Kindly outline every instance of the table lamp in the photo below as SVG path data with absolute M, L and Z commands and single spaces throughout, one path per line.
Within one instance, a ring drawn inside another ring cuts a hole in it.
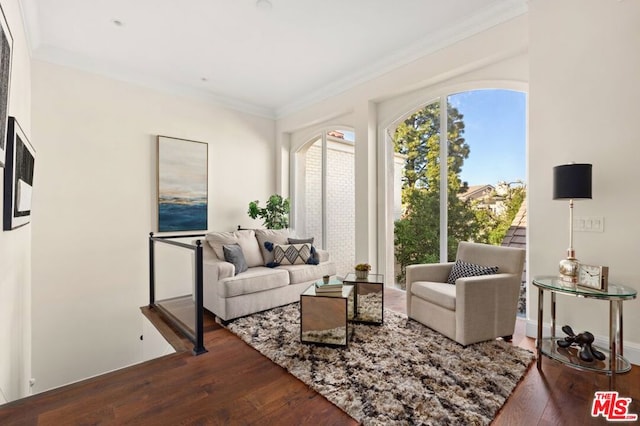
M 553 172 L 553 200 L 569 200 L 569 247 L 567 251 L 567 258 L 560 261 L 559 266 L 560 277 L 564 281 L 573 283 L 577 283 L 577 274 L 579 263 L 575 256 L 575 252 L 573 248 L 573 204 L 575 199 L 592 199 L 592 165 L 571 163 L 554 167 Z

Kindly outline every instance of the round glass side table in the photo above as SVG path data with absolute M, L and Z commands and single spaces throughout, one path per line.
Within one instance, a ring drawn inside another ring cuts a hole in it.
M 623 355 L 623 311 L 622 302 L 637 298 L 637 290 L 621 285 L 609 283 L 606 291 L 584 288 L 562 281 L 559 277 L 549 276 L 535 277 L 532 284 L 538 288 L 538 322 L 536 346 L 537 354 L 537 368 L 541 371 L 541 354 L 572 367 L 584 370 L 600 372 L 608 374 L 610 378 L 609 384 L 612 391 L 615 387 L 615 377 L 617 373 L 628 372 L 631 367 L 630 363 Z M 566 349 L 558 347 L 556 342 L 565 338 L 556 336 L 556 294 L 561 294 L 585 298 L 609 301 L 609 349 L 597 348 L 607 356 L 604 361 L 595 360 L 588 362 L 582 360 Z M 544 318 L 544 291 L 548 291 L 551 295 L 551 330 L 550 337 L 542 338 L 542 330 Z

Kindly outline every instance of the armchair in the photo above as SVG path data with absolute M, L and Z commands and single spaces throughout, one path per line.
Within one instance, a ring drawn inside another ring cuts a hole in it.
M 425 264 L 407 266 L 406 271 L 407 316 L 441 333 L 464 346 L 474 343 L 501 337 L 509 340 L 514 332 L 518 301 L 525 257 L 525 253 L 522 249 L 467 242 L 459 242 L 456 259 L 473 264 L 498 267 L 497 274 L 459 278 L 455 282 L 455 286 L 446 282 L 455 263 Z

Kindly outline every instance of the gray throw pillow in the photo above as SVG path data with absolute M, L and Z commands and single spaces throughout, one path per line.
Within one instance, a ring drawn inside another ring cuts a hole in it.
M 228 245 L 223 245 L 224 258 L 226 262 L 232 263 L 235 267 L 235 275 L 236 275 L 249 269 L 245 260 L 244 255 L 241 248 L 239 244 L 230 244 Z
M 288 244 L 303 244 L 307 243 L 309 244 L 313 244 L 314 240 L 314 237 L 309 237 L 311 238 L 288 238 Z
M 455 284 L 458 278 L 470 277 L 488 275 L 496 274 L 498 270 L 498 266 L 493 266 L 491 267 L 474 264 L 462 261 L 457 259 L 449 275 L 447 282 L 450 284 Z

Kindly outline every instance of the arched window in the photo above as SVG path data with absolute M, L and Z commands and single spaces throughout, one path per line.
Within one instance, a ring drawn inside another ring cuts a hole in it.
M 314 246 L 330 251 L 332 262 L 336 263 L 338 276 L 344 276 L 353 269 L 355 255 L 355 210 L 354 135 L 352 131 L 341 129 L 325 131 L 309 139 L 295 154 L 295 196 L 294 200 L 295 230 L 300 237 L 314 237 Z
M 400 206 L 394 206 L 394 235 L 395 275 L 401 287 L 404 279 L 404 268 L 409 264 L 453 261 L 459 241 L 474 241 L 500 245 L 514 245 L 526 248 L 526 223 L 522 221 L 526 194 L 525 174 L 526 162 L 526 94 L 511 90 L 488 89 L 467 91 L 442 96 L 397 122 L 393 131 L 389 130 L 396 158 L 399 154 L 404 161 L 393 161 L 402 168 L 394 174 L 400 177 L 400 193 Z

